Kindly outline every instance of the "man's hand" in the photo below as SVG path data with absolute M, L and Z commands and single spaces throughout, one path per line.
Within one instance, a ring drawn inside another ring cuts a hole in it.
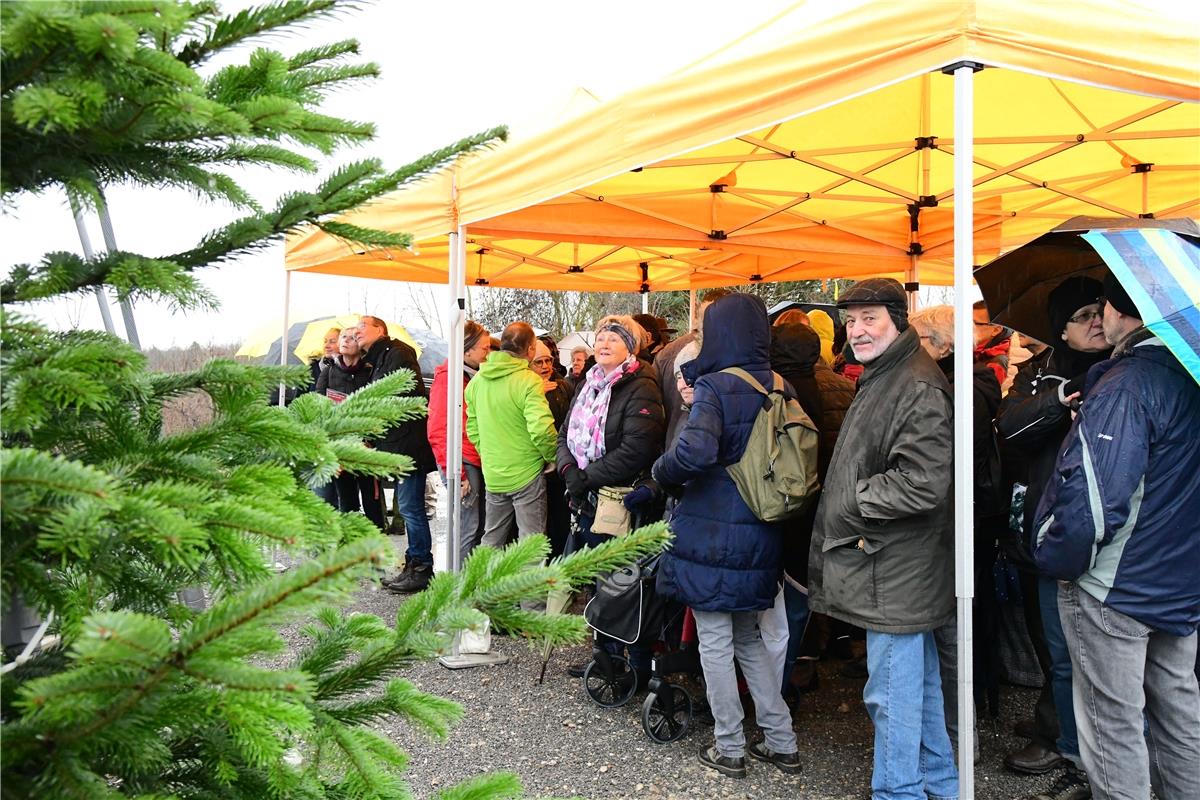
M 460 499 L 466 499 L 471 492 L 471 486 L 469 480 L 464 478 L 460 480 Z
M 544 393 L 549 393 L 555 390 L 557 386 L 557 382 L 551 379 L 544 379 L 542 389 Z

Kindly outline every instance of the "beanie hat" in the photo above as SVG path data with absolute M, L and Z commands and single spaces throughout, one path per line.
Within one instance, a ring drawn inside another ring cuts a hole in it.
M 1097 302 L 1103 290 L 1099 281 L 1085 276 L 1074 276 L 1063 281 L 1048 294 L 1048 313 L 1052 331 L 1057 336 L 1063 332 L 1068 321 L 1080 308 Z
M 1108 304 L 1121 313 L 1140 320 L 1143 313 L 1138 309 L 1123 286 L 1119 282 L 1114 274 L 1110 271 L 1105 277 L 1103 283 L 1103 296 Z
M 597 332 L 611 332 L 616 334 L 622 339 L 630 353 L 637 353 L 641 348 L 640 329 L 636 337 L 630 329 L 616 320 L 610 320 L 602 325 Z
M 885 307 L 892 319 L 898 331 L 904 331 L 908 326 L 907 316 L 908 312 L 908 297 L 902 285 L 896 279 L 876 277 L 858 281 L 840 297 L 836 305 L 842 309 L 857 305 L 881 305 Z

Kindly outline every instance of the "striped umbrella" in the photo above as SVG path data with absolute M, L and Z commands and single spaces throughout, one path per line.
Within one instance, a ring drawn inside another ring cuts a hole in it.
M 1194 378 L 1200 383 L 1200 265 L 1200 226 L 1192 219 L 1114 219 L 1079 217 L 977 269 L 974 274 L 987 306 L 991 320 L 1052 346 L 1061 345 L 1060 332 L 1049 329 L 1048 294 L 1065 279 L 1080 275 L 1101 279 L 1110 270 L 1128 292 L 1149 328 L 1166 344 Z
M 1081 236 L 1101 257 L 1128 294 L 1140 313 L 1142 321 L 1171 351 L 1196 381 L 1200 384 L 1200 246 L 1196 239 L 1179 235 L 1165 229 L 1134 229 L 1128 230 L 1087 232 Z

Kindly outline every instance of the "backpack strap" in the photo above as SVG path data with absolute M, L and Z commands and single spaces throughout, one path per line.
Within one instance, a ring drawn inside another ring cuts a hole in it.
M 721 372 L 737 376 L 750 385 L 759 393 L 765 396 L 770 394 L 752 375 L 745 370 L 739 367 L 731 367 L 720 370 Z M 772 370 L 773 382 L 773 388 L 771 393 L 784 393 L 784 382 L 782 377 L 777 373 Z

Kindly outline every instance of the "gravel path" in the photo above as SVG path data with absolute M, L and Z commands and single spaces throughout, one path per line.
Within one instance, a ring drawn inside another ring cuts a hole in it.
M 429 797 L 442 788 L 487 771 L 508 770 L 519 775 L 528 796 L 585 797 L 594 800 L 795 800 L 839 800 L 869 798 L 872 757 L 872 728 L 862 702 L 863 680 L 840 677 L 838 660 L 819 664 L 820 689 L 803 696 L 794 716 L 804 770 L 800 776 L 786 776 L 769 765 L 748 759 L 749 775 L 745 781 L 727 778 L 697 764 L 696 751 L 712 742 L 711 722 L 694 721 L 685 738 L 668 745 L 656 744 L 645 735 L 640 722 L 641 694 L 626 706 L 609 710 L 594 705 L 583 691 L 579 680 L 566 676 L 567 665 L 588 660 L 591 642 L 557 650 L 551 657 L 544 682 L 538 685 L 541 657 L 525 640 L 493 636 L 492 649 L 510 658 L 506 665 L 450 671 L 437 663 L 415 665 L 403 675 L 423 690 L 453 699 L 466 707 L 466 716 L 445 742 L 438 742 L 402 722 L 384 729 L 410 754 L 409 782 L 417 799 Z M 1004 753 L 1024 743 L 1010 732 L 1015 719 L 1031 715 L 1037 691 L 1002 686 L 1001 718 L 980 723 L 981 757 L 976 768 L 976 797 L 982 800 L 1007 800 L 1028 796 L 1051 783 L 1055 775 L 1032 778 L 1009 773 L 1000 765 Z M 390 624 L 403 598 L 365 582 L 348 611 L 374 613 Z M 440 517 L 432 522 L 437 568 L 444 556 L 445 526 Z M 761 737 L 751 719 L 747 725 L 748 742 Z M 405 539 L 392 537 L 399 560 Z
M 560 649 L 552 655 L 543 684 L 539 685 L 540 655 L 523 640 L 493 636 L 493 650 L 509 657 L 506 665 L 452 671 L 435 663 L 415 665 L 404 675 L 421 689 L 454 699 L 466 708 L 466 716 L 443 744 L 400 722 L 385 730 L 411 755 L 409 779 L 416 797 L 427 798 L 440 789 L 485 771 L 510 770 L 519 775 L 529 796 L 581 796 L 596 800 L 634 798 L 673 800 L 808 798 L 816 800 L 869 797 L 873 732 L 861 700 L 863 680 L 840 677 L 838 661 L 820 663 L 820 689 L 803 697 L 794 717 L 805 770 L 800 776 L 786 776 L 768 765 L 751 761 L 747 780 L 728 779 L 698 765 L 696 751 L 712 741 L 711 723 L 695 722 L 682 741 L 660 746 L 645 736 L 640 723 L 640 695 L 623 708 L 605 709 L 592 704 L 578 681 L 565 675 L 567 665 L 587 660 L 591 643 Z M 1003 686 L 1000 720 L 985 720 L 980 726 L 981 758 L 976 770 L 976 797 L 985 800 L 1021 798 L 1051 783 L 1054 775 L 1028 779 L 1005 771 L 1000 764 L 1003 754 L 1022 743 L 1009 732 L 1015 719 L 1031 713 L 1036 691 Z M 403 598 L 365 583 L 351 610 L 373 613 L 390 622 Z M 747 728 L 749 742 L 759 737 L 751 722 Z

